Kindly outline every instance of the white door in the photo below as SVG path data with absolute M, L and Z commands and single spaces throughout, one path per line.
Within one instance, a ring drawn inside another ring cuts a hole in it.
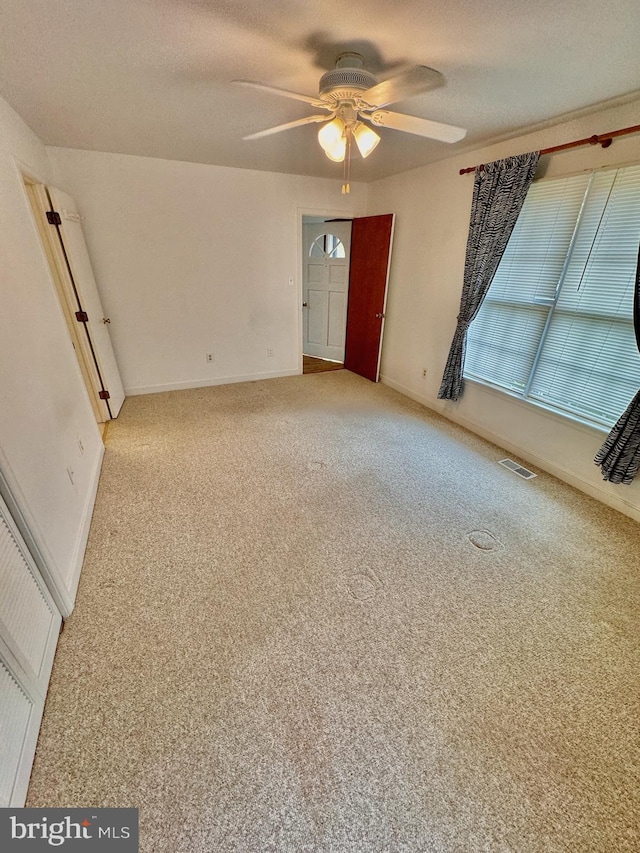
M 340 362 L 344 361 L 349 278 L 349 266 L 351 231 L 351 221 L 338 221 L 319 223 L 304 223 L 303 228 L 303 353 L 308 355 Z
M 100 396 L 106 401 L 110 417 L 115 418 L 119 412 L 125 397 L 123 386 L 108 331 L 109 319 L 105 316 L 96 284 L 81 225 L 81 219 L 74 201 L 71 196 L 56 188 L 48 187 L 47 189 L 52 205 L 52 211 L 59 214 L 59 222 L 55 222 L 63 248 L 72 286 L 77 294 L 80 311 L 86 315 L 85 326 L 94 355 L 103 391 Z
M 0 807 L 20 807 L 24 805 L 51 670 L 61 622 L 61 617 L 10 514 L 5 502 L 0 498 L 0 650 Z

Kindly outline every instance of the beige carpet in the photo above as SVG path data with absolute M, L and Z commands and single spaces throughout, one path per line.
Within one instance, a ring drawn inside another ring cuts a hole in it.
M 340 372 L 130 398 L 107 434 L 107 450 L 76 609 L 61 637 L 28 799 L 28 806 L 138 806 L 142 852 L 298 851 L 635 851 L 639 850 L 639 532 L 636 524 L 543 474 L 528 483 L 496 464 L 505 454 L 380 385 Z

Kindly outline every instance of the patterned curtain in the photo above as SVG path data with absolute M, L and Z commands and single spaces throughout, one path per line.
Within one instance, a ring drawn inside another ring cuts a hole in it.
M 640 390 L 615 425 L 594 459 L 595 464 L 601 467 L 603 479 L 615 484 L 630 484 L 638 471 L 640 464 Z M 636 342 L 640 352 L 640 250 L 639 252 L 635 284 L 633 314 Z
M 467 244 L 463 288 L 457 324 L 439 392 L 438 399 L 457 400 L 463 392 L 463 371 L 467 329 L 477 314 L 497 269 L 521 209 L 538 164 L 539 152 L 532 152 L 483 165 L 476 169 L 470 224 Z

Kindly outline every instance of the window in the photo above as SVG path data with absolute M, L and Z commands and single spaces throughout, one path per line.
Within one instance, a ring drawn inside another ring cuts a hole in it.
M 310 250 L 309 256 L 313 258 L 345 258 L 345 249 L 343 244 L 339 238 L 335 235 L 326 233 L 316 238 L 313 243 Z
M 533 183 L 493 281 L 477 316 L 469 328 L 464 376 L 488 383 L 567 415 L 611 428 L 640 387 L 640 360 L 633 328 L 633 297 L 640 231 L 640 165 Z

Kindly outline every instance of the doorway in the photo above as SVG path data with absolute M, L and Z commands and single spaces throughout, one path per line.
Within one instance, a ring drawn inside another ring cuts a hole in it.
M 382 344 L 394 225 L 394 214 L 364 217 L 342 218 L 302 216 L 301 263 L 302 275 L 302 373 L 306 373 L 345 368 L 374 382 L 379 380 Z
M 23 174 L 24 185 L 77 360 L 97 423 L 103 425 L 117 416 L 124 400 L 124 391 L 107 327 L 111 321 L 104 314 L 82 230 L 81 217 L 72 198 L 57 188 L 44 185 Z

